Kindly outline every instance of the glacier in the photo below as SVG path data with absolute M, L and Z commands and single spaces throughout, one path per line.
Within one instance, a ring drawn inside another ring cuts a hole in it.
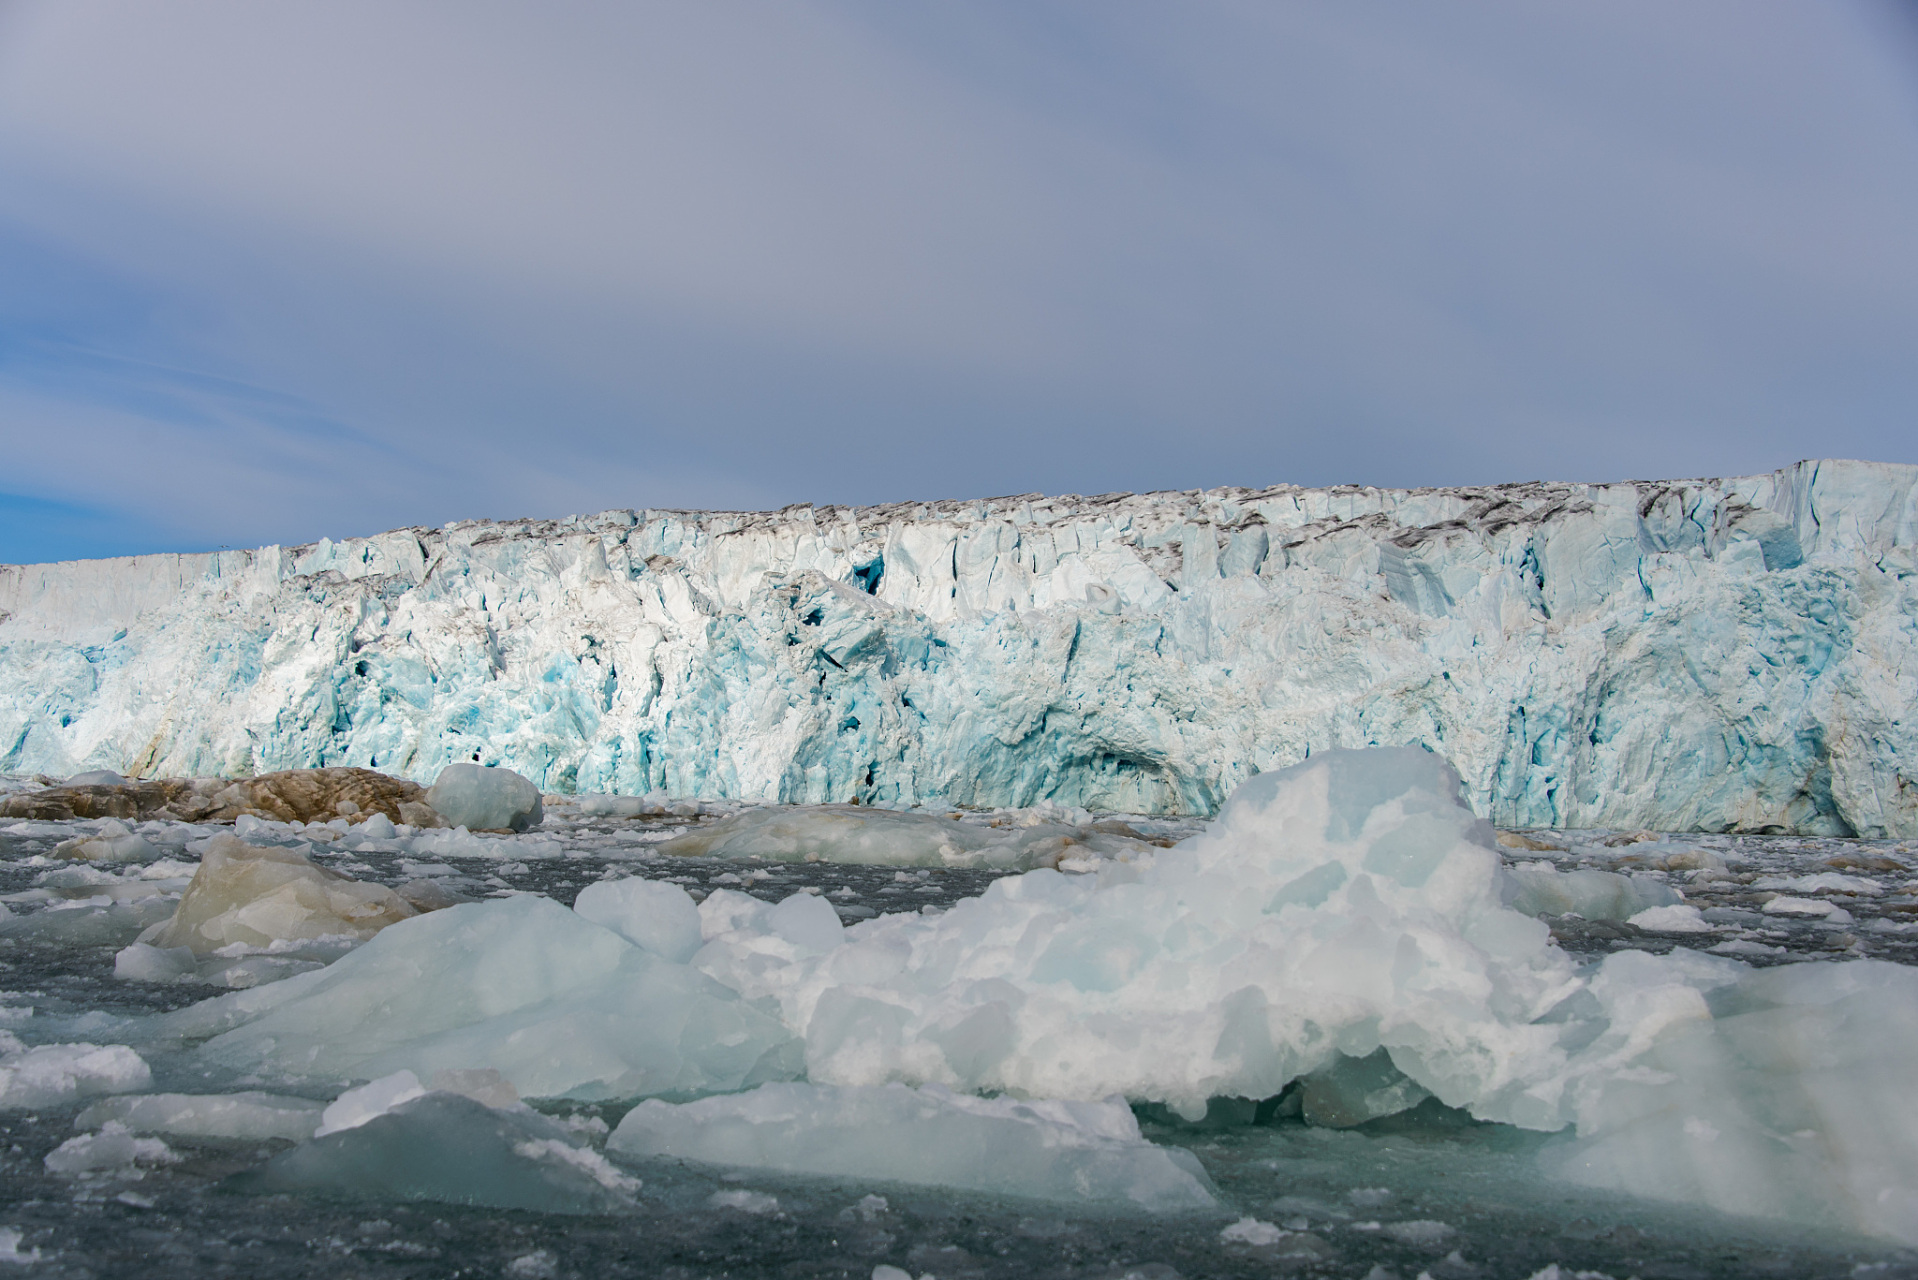
M 1332 748 L 1423 744 L 1459 768 L 1475 811 L 1501 826 L 1771 832 L 1901 838 L 1918 834 L 1918 467 L 1818 460 L 1743 479 L 1386 490 L 1300 487 L 790 509 L 769 513 L 614 511 L 556 521 L 468 522 L 295 547 L 0 567 L 0 772 L 187 776 L 354 764 L 425 782 L 456 761 L 510 767 L 549 791 L 907 808 L 1061 805 L 1104 811 L 1210 815 L 1244 779 Z

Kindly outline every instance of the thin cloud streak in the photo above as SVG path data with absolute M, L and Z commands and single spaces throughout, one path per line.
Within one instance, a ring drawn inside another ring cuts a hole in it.
M 1910 461 L 1918 312 L 1918 116 L 1869 10 L 1844 6 L 1536 6 L 986 5 L 925 9 L 847 2 L 774 7 L 179 4 L 160 11 L 66 2 L 13 6 L 0 33 L 0 428 L 28 494 L 124 511 L 187 542 L 285 541 L 474 515 L 556 514 L 615 505 L 725 506 L 1288 481 L 1406 484 L 1754 471 L 1830 452 Z M 78 480 L 44 438 L 58 428 L 119 441 Z M 182 376 L 247 389 L 169 417 Z M 227 458 L 195 453 L 194 412 L 217 417 Z M 222 492 L 186 513 L 157 494 Z

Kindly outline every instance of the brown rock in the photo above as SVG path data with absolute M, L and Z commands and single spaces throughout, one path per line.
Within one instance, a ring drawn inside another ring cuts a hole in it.
M 412 782 L 361 768 L 329 768 L 275 772 L 237 781 L 210 798 L 222 806 L 209 820 L 226 820 L 247 813 L 284 822 L 329 821 L 339 816 L 357 822 L 377 812 L 396 822 L 409 822 L 417 826 L 440 826 L 437 814 L 424 802 L 424 789 Z
M 197 816 L 185 816 L 209 811 L 213 807 L 206 802 L 203 791 L 227 785 L 216 779 L 164 779 L 112 785 L 60 786 L 37 792 L 13 794 L 0 799 L 0 817 L 53 821 L 106 818 L 138 821 L 156 818 L 182 818 L 189 821 L 202 820 Z
M 117 818 L 130 821 L 162 819 L 192 822 L 229 822 L 245 814 L 285 822 L 329 821 L 342 816 L 357 823 L 377 812 L 396 822 L 425 828 L 444 825 L 425 799 L 424 789 L 412 782 L 361 768 L 341 767 L 276 772 L 233 781 L 215 778 L 145 780 L 122 784 L 62 787 L 0 797 L 0 818 L 58 821 L 80 818 Z

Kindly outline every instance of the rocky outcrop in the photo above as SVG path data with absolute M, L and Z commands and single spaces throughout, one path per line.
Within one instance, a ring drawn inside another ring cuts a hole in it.
M 58 786 L 0 797 L 0 817 L 49 821 L 108 818 L 132 821 L 159 819 L 192 822 L 231 822 L 244 814 L 284 822 L 362 821 L 377 813 L 392 821 L 425 828 L 444 825 L 419 784 L 359 767 L 284 770 L 243 779 L 195 778 L 160 779 L 108 785 Z

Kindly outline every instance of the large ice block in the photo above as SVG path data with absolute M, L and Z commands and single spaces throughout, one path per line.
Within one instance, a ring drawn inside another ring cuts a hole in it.
M 1215 1203 L 1209 1179 L 1191 1153 L 1145 1141 L 1129 1108 L 1122 1101 L 1068 1102 L 969 1097 L 933 1085 L 915 1089 L 896 1084 L 872 1087 L 777 1083 L 744 1093 L 677 1104 L 649 1100 L 628 1112 L 608 1143 L 609 1149 L 636 1159 L 661 1156 L 716 1165 L 957 1188 L 974 1192 L 1072 1202 L 1113 1202 L 1161 1211 L 1211 1208 Z

